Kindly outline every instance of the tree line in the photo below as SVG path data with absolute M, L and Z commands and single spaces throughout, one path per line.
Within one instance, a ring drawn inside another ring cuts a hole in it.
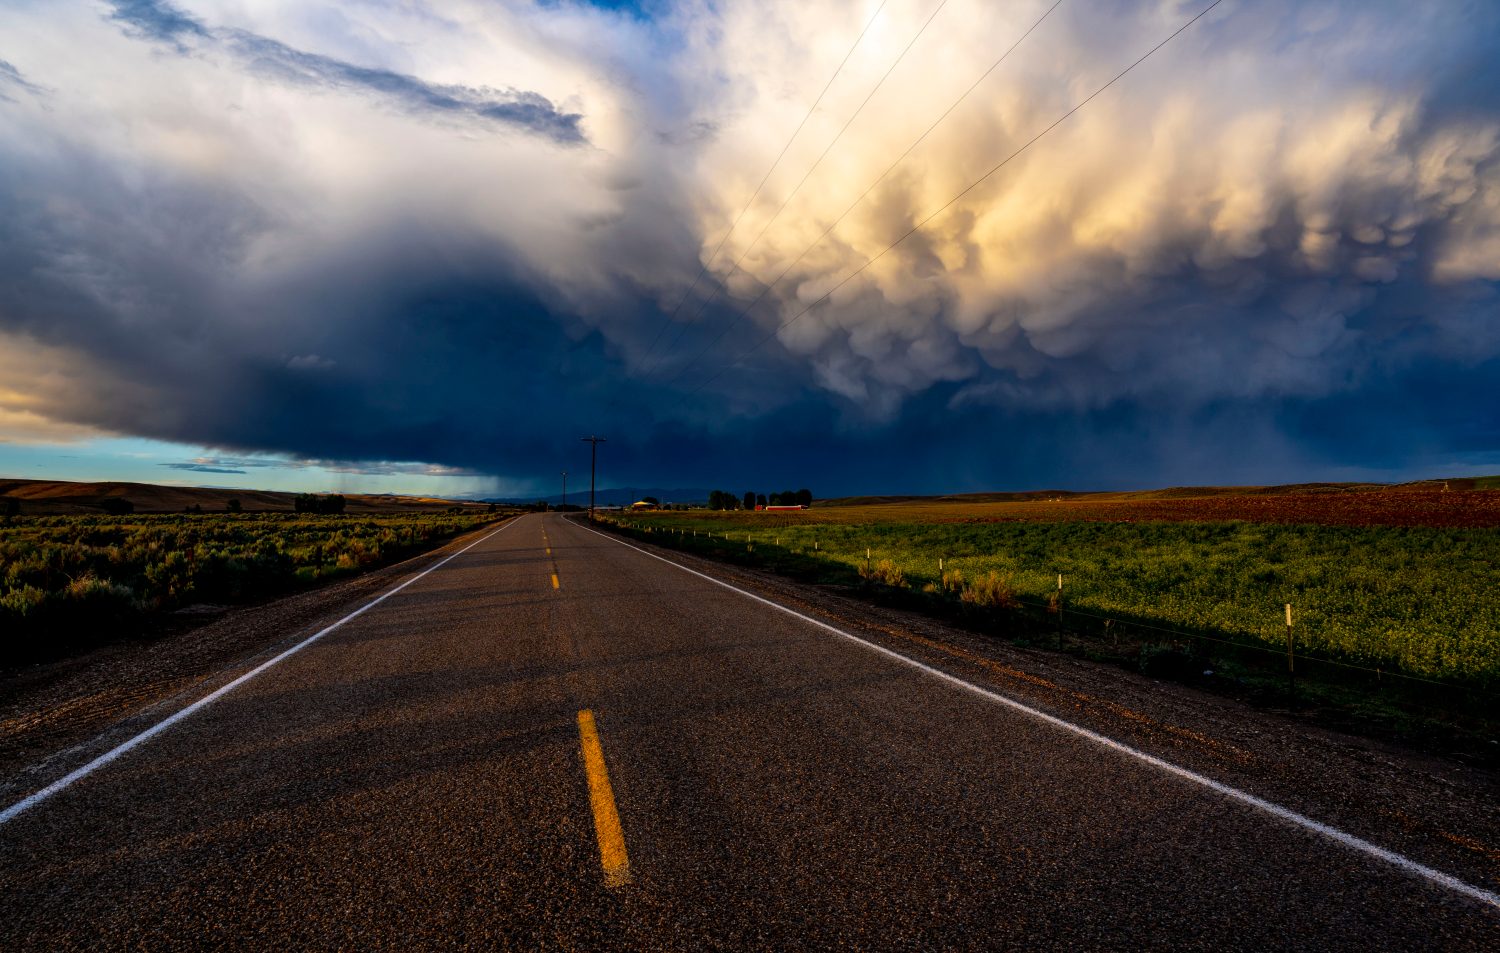
M 345 512 L 346 498 L 337 494 L 324 496 L 308 493 L 296 495 L 293 502 L 294 512 L 302 513 L 339 514 Z
M 766 494 L 749 491 L 740 496 L 730 492 L 718 490 L 711 491 L 708 500 L 708 508 L 712 510 L 731 510 L 738 509 L 753 510 L 758 506 L 798 505 L 810 506 L 813 501 L 813 495 L 808 488 L 796 490 L 787 490 L 777 493 Z

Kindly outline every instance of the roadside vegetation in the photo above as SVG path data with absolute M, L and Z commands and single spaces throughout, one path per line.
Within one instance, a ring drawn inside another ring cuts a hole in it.
M 0 664 L 53 658 L 143 629 L 152 620 L 188 606 L 226 606 L 294 592 L 395 561 L 503 517 L 504 513 L 477 511 L 426 511 L 353 517 L 334 515 L 341 500 L 308 504 L 311 511 L 292 514 L 210 514 L 7 517 L 0 521 Z
M 1275 668 L 1286 645 L 1285 603 L 1293 605 L 1293 639 L 1298 657 L 1356 667 L 1380 676 L 1403 675 L 1489 691 L 1500 690 L 1500 534 L 1488 528 L 1217 522 L 1052 522 L 923 520 L 920 507 L 865 507 L 844 521 L 839 507 L 800 514 L 698 513 L 629 514 L 621 517 L 622 527 L 658 542 L 787 571 L 819 582 L 856 586 L 918 607 L 989 613 L 980 623 L 1028 639 L 1051 628 L 1118 648 L 1123 638 L 1145 666 L 1162 652 L 1202 659 L 1238 646 Z

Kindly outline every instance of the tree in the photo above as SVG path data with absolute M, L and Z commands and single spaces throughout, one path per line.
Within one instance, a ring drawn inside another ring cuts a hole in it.
M 21 512 L 21 500 L 15 497 L 7 496 L 0 499 L 0 514 L 8 518 L 19 516 Z
M 226 512 L 231 513 L 242 513 L 242 505 L 240 499 L 236 498 L 229 498 L 226 502 Z
M 123 515 L 133 513 L 135 508 L 133 503 L 127 499 L 120 497 L 111 497 L 101 500 L 99 505 L 104 512 L 113 515 Z
M 756 505 L 763 507 L 769 504 L 767 498 L 764 494 L 757 494 L 756 499 Z
M 654 505 L 660 505 L 659 499 L 653 496 L 644 496 L 641 501 Z
M 809 489 L 804 488 L 798 490 L 796 494 L 796 501 L 799 505 L 806 506 L 810 506 L 813 501 L 813 495 Z
M 755 510 L 756 494 L 752 491 L 746 491 L 743 497 L 743 508 L 746 510 Z
M 345 511 L 346 499 L 341 495 L 333 495 L 322 497 L 309 493 L 297 494 L 294 500 L 294 512 L 333 514 L 341 514 Z

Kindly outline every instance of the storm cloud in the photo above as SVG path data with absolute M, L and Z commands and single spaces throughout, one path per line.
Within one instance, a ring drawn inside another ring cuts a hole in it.
M 0 424 L 92 428 L 226 449 L 187 466 L 241 468 L 253 452 L 317 461 L 402 460 L 523 479 L 550 474 L 586 430 L 608 431 L 620 481 L 803 480 L 855 491 L 1408 474 L 1500 465 L 1500 420 L 1492 397 L 1500 364 L 1500 95 L 1493 80 L 1500 12 L 1482 4 L 1227 2 L 886 254 L 885 249 L 1208 4 L 1066 0 L 883 180 L 892 162 L 1052 4 L 950 0 L 859 117 L 840 131 L 934 6 L 890 0 L 756 198 L 767 169 L 874 10 L 874 3 L 666 4 L 643 16 L 585 5 L 193 3 L 81 2 L 11 4 L 0 15 Z

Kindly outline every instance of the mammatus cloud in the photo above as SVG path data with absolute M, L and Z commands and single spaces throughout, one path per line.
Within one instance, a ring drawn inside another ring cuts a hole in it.
M 1231 0 L 709 387 L 696 384 L 808 305 L 1190 17 L 1207 2 L 1068 0 L 819 245 L 812 242 L 1046 7 L 952 0 L 776 221 L 770 219 L 933 7 L 892 0 L 716 260 L 707 259 L 874 8 L 869 2 L 680 4 L 647 21 L 575 3 L 317 4 L 74 0 L 0 7 L 0 344 L 12 367 L 0 412 L 48 421 L 306 460 L 428 460 L 507 476 L 550 472 L 585 429 L 628 435 L 608 445 L 620 479 L 653 482 L 664 467 L 693 484 L 758 467 L 942 488 L 1099 480 L 1129 464 L 1168 481 L 1367 465 L 1432 466 L 1495 452 L 1500 424 L 1482 398 L 1500 365 L 1500 108 L 1494 71 L 1500 9 L 1339 0 Z M 805 248 L 809 250 L 763 303 L 695 364 L 688 361 Z M 710 274 L 670 324 L 666 318 L 705 262 Z
M 1348 2 L 1227 4 L 800 319 L 807 306 L 1023 144 L 1204 5 L 1067 3 L 825 239 L 816 239 L 1046 5 L 949 3 L 948 26 L 901 64 L 882 109 L 851 126 L 837 154 L 756 244 L 750 245 L 807 162 L 835 134 L 863 87 L 855 81 L 818 117 L 713 267 L 735 298 L 747 300 L 811 246 L 752 320 L 762 330 L 796 319 L 778 335 L 780 346 L 811 364 L 821 385 L 867 407 L 894 414 L 906 397 L 942 382 L 959 383 L 954 403 L 1088 409 L 1135 397 L 1200 404 L 1217 399 L 1315 397 L 1346 390 L 1383 365 L 1430 356 L 1472 362 L 1500 355 L 1494 284 L 1500 269 L 1500 112 L 1450 111 L 1438 92 L 1448 77 L 1494 52 L 1495 13 Z M 700 232 L 709 243 L 749 195 L 770 146 L 754 148 L 783 89 L 815 87 L 820 57 L 749 27 L 779 4 L 751 5 L 699 54 L 729 72 L 724 89 L 749 102 L 704 156 L 714 174 Z M 804 12 L 794 37 L 821 36 L 841 18 Z

